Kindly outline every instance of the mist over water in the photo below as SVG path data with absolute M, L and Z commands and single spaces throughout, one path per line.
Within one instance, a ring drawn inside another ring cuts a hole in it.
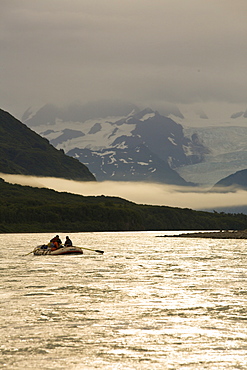
M 61 192 L 67 192 L 87 196 L 100 196 L 100 195 L 120 197 L 138 204 L 160 205 L 183 208 L 189 208 L 197 210 L 204 209 L 214 209 L 218 207 L 230 207 L 247 205 L 247 192 L 243 190 L 228 192 L 213 192 L 209 189 L 201 188 L 196 188 L 180 187 L 155 183 L 135 182 L 116 182 L 112 181 L 98 182 L 84 182 L 47 177 L 38 177 L 17 175 L 1 174 L 0 175 L 5 181 L 22 185 L 27 185 L 37 187 L 46 187 Z

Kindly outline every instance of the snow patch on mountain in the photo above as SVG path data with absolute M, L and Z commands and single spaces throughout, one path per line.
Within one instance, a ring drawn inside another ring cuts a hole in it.
M 138 120 L 143 121 L 150 119 L 148 118 L 151 118 L 155 116 L 155 113 L 153 112 L 151 112 L 146 114 Z
M 176 146 L 177 144 L 175 141 L 175 139 L 171 137 L 168 137 L 168 139 L 172 144 Z
M 184 105 L 180 104 L 176 107 L 180 114 L 176 114 L 175 109 L 167 110 L 167 116 L 173 119 L 178 123 L 182 124 L 183 128 L 191 128 L 198 127 L 196 128 L 211 127 L 217 127 L 238 126 L 247 127 L 247 110 L 245 105 L 241 106 L 236 104 L 216 103 L 199 103 L 189 104 Z

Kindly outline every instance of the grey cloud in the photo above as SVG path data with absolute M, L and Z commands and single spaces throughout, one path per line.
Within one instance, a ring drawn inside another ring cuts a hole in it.
M 115 98 L 127 100 L 149 106 L 159 101 L 188 104 L 198 101 L 206 101 L 246 104 L 247 98 L 246 86 L 247 82 L 246 69 L 247 52 L 246 45 L 247 26 L 244 15 L 245 5 L 239 0 L 232 5 L 232 1 L 176 0 L 124 0 L 73 0 L 67 1 L 55 0 L 51 2 L 47 0 L 2 1 L 2 36 L 1 41 L 2 59 L 1 94 L 2 108 L 21 114 L 30 105 L 41 105 L 47 103 L 69 103 L 75 100 L 89 101 L 98 99 Z

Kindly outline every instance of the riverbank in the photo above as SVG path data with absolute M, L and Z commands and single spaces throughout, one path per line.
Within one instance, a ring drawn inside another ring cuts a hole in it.
M 207 232 L 186 233 L 185 233 L 177 235 L 164 235 L 159 237 L 177 237 L 196 238 L 203 238 L 222 239 L 247 239 L 247 228 L 246 230 L 236 231 L 235 230 L 231 231 L 227 230 L 223 231 Z

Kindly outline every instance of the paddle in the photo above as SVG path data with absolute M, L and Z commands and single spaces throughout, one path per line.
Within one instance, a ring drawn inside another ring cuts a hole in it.
M 102 254 L 104 253 L 104 251 L 98 250 L 94 250 L 89 248 L 83 247 L 78 247 L 82 249 L 88 250 Z
M 40 248 L 36 247 L 34 250 L 24 255 L 21 256 L 25 256 L 29 255 L 34 252 L 38 249 Z
M 32 251 L 28 253 L 21 256 L 26 256 L 34 252 Z

